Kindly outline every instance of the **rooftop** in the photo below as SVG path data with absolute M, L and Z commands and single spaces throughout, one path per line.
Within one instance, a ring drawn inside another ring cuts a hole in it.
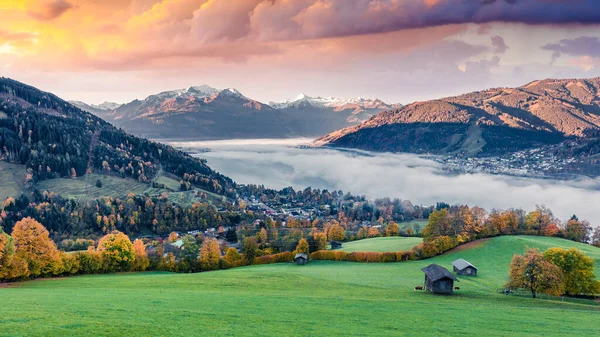
M 433 281 L 435 281 L 439 280 L 443 278 L 449 278 L 455 281 L 459 280 L 451 273 L 446 269 L 436 264 L 430 264 L 430 265 L 424 268 L 422 268 L 422 270 L 427 276 L 427 277 Z

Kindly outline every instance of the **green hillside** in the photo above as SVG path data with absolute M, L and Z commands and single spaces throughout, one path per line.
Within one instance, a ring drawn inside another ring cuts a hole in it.
M 382 252 L 403 251 L 407 251 L 422 242 L 422 238 L 416 237 L 379 237 L 377 238 L 371 238 L 365 239 L 344 243 L 342 248 L 340 250 L 348 252 Z
M 3 305 L 0 321 L 1 335 L 96 335 L 166 335 L 249 336 L 253 335 L 292 336 L 476 335 L 489 336 L 535 336 L 600 335 L 600 306 L 568 303 L 503 295 L 495 292 L 505 282 L 509 262 L 515 252 L 523 252 L 525 247 L 577 247 L 595 259 L 600 268 L 600 249 L 556 238 L 514 236 L 500 237 L 475 243 L 431 260 L 383 264 L 378 263 L 312 262 L 305 266 L 289 264 L 266 265 L 197 274 L 131 273 L 116 275 L 83 276 L 54 280 L 33 281 L 0 290 L 0 301 Z M 472 278 L 460 277 L 460 290 L 454 296 L 439 296 L 412 289 L 423 282 L 422 267 L 434 262 L 449 267 L 451 261 L 461 256 L 479 267 L 479 276 Z

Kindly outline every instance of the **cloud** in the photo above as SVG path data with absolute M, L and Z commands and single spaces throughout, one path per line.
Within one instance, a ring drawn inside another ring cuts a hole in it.
M 594 67 L 599 63 L 600 55 L 600 38 L 589 36 L 582 36 L 572 39 L 563 39 L 556 43 L 550 43 L 542 46 L 542 50 L 552 51 L 551 65 L 555 63 L 563 54 L 577 57 L 576 59 L 569 61 L 573 64 L 589 69 Z
M 442 200 L 453 204 L 465 204 L 482 206 L 489 210 L 493 209 L 522 208 L 532 210 L 536 204 L 544 204 L 553 210 L 561 219 L 566 220 L 573 214 L 591 221 L 594 226 L 600 224 L 600 211 L 594 202 L 600 198 L 600 181 L 595 180 L 579 181 L 555 181 L 480 174 L 446 175 L 438 163 L 408 154 L 371 153 L 362 151 L 347 152 L 325 149 L 297 149 L 295 145 L 306 143 L 305 138 L 300 140 L 252 141 L 181 142 L 173 144 L 187 149 L 191 147 L 210 148 L 211 152 L 197 154 L 207 159 L 210 166 L 240 183 L 257 183 L 273 188 L 293 187 L 304 188 L 308 186 L 346 191 L 356 194 L 363 194 L 370 198 L 390 197 L 410 200 L 414 203 L 430 205 Z
M 493 48 L 493 52 L 496 54 L 501 54 L 505 53 L 508 48 L 508 47 L 505 43 L 504 39 L 500 36 L 493 36 L 491 39 Z
M 64 13 L 73 7 L 73 5 L 65 0 L 37 0 L 28 2 L 27 7 L 27 11 L 30 16 L 38 20 L 48 21 L 53 20 L 59 17 Z

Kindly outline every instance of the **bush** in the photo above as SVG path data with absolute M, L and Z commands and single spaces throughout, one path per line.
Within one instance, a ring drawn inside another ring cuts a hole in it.
M 102 188 L 102 181 L 99 179 L 98 178 L 95 184 L 96 187 L 98 188 Z
M 293 260 L 293 253 L 291 252 L 284 252 L 282 253 L 268 255 L 257 257 L 254 259 L 253 264 L 258 265 L 267 264 L 271 264 L 285 262 L 292 262 Z

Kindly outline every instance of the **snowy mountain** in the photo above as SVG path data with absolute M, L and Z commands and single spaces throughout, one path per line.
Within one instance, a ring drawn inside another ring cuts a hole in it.
M 110 110 L 104 110 L 97 106 L 81 107 L 86 103 L 81 103 L 80 108 L 89 111 L 134 134 L 152 138 L 184 138 L 207 139 L 247 138 L 313 137 L 359 123 L 382 111 L 397 107 L 378 100 L 360 98 L 344 99 L 312 97 L 302 94 L 292 100 L 265 104 L 247 97 L 234 88 L 218 89 L 205 85 L 168 91 L 149 96 L 142 100 L 137 100 L 117 106 Z

